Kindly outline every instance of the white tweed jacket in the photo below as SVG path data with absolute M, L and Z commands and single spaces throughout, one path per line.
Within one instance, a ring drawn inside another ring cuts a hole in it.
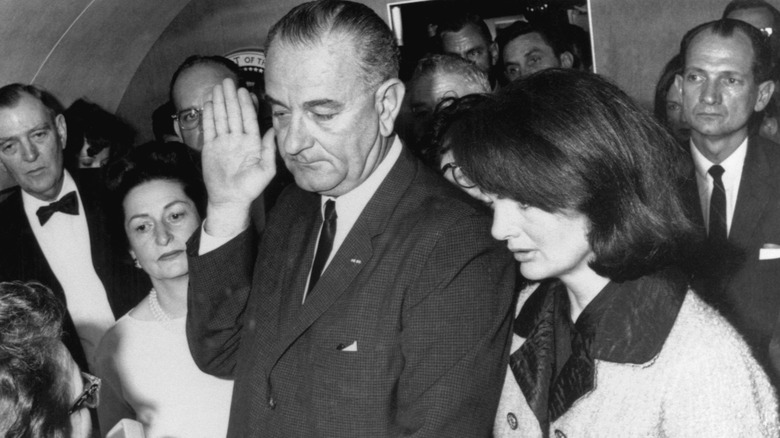
M 718 313 L 689 290 L 672 329 L 660 352 L 653 360 L 641 365 L 611 363 L 596 359 L 595 388 L 576 401 L 571 408 L 550 425 L 549 436 L 558 438 L 613 437 L 729 437 L 780 437 L 780 425 L 776 395 L 766 375 L 754 359 L 742 338 Z M 494 425 L 494 437 L 543 437 L 539 424 L 519 387 L 511 370 L 507 367 L 506 377 Z M 521 347 L 525 339 L 514 334 L 512 353 Z M 521 292 L 519 310 L 532 290 Z

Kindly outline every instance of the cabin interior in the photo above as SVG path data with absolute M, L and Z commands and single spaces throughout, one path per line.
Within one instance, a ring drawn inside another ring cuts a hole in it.
M 269 27 L 300 1 L 296 0 L 69 0 L 63 1 L 25 0 L 0 2 L 0 51 L 3 61 L 0 65 L 0 79 L 3 84 L 17 82 L 37 84 L 51 91 L 66 107 L 79 98 L 84 98 L 121 117 L 136 129 L 138 142 L 152 140 L 151 112 L 166 101 L 170 79 L 177 66 L 188 56 L 194 54 L 240 54 L 250 63 L 263 64 L 251 54 L 262 48 Z M 655 83 L 664 65 L 676 53 L 681 36 L 693 26 L 719 17 L 728 0 L 494 0 L 470 3 L 487 15 L 501 13 L 510 16 L 521 13 L 529 4 L 550 4 L 555 7 L 580 9 L 589 12 L 585 25 L 590 28 L 595 70 L 611 79 L 646 107 L 650 107 Z M 427 0 L 362 0 L 391 24 L 391 6 L 402 6 Z M 0 168 L 0 188 L 13 184 Z M 402 41 L 407 46 L 414 42 Z

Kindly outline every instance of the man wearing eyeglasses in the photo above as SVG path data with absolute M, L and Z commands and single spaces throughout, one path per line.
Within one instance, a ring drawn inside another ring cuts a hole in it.
M 174 121 L 174 129 L 184 144 L 199 152 L 203 147 L 203 142 L 201 118 L 204 103 L 211 101 L 211 94 L 215 85 L 221 84 L 224 79 L 229 78 L 239 84 L 240 72 L 238 66 L 230 60 L 220 56 L 201 56 L 195 55 L 187 58 L 178 68 L 172 77 L 170 89 L 170 98 L 175 108 Z

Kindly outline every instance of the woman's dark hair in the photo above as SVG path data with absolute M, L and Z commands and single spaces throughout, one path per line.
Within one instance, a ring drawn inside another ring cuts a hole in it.
M 589 264 L 596 273 L 617 281 L 637 278 L 683 259 L 696 235 L 692 224 L 686 216 L 678 191 L 673 138 L 652 116 L 640 108 L 620 89 L 597 75 L 570 69 L 550 69 L 519 80 L 499 92 L 493 100 L 477 107 L 452 122 L 446 136 L 450 139 L 456 160 L 466 174 L 486 192 L 510 198 L 550 212 L 576 211 L 585 215 L 590 223 L 588 239 L 596 258 Z
M 78 99 L 63 113 L 67 123 L 67 145 L 64 151 L 65 168 L 70 169 L 79 169 L 78 157 L 86 139 L 89 143 L 88 153 L 92 158 L 105 149 L 109 148 L 109 161 L 114 157 L 121 156 L 133 145 L 136 134 L 135 130 L 126 122 L 119 117 L 107 111 L 98 105 L 83 99 Z
M 437 105 L 433 114 L 429 128 L 425 133 L 421 142 L 422 144 L 427 145 L 422 149 L 423 161 L 433 169 L 438 171 L 440 162 L 443 155 L 447 153 L 451 148 L 451 144 L 447 141 L 446 134 L 452 123 L 460 116 L 469 112 L 478 105 L 491 100 L 492 94 L 470 94 L 461 98 L 447 97 L 441 100 Z
M 72 396 L 69 392 L 71 376 L 65 374 L 64 360 L 65 348 L 60 341 L 64 311 L 62 304 L 47 287 L 37 283 L 3 282 L 0 286 L 0 437 L 65 438 L 71 435 L 71 425 L 68 413 Z
M 115 232 L 125 236 L 123 202 L 128 193 L 134 188 L 149 181 L 160 180 L 175 181 L 181 183 L 185 193 L 194 203 L 200 215 L 205 216 L 206 192 L 197 158 L 186 145 L 176 142 L 163 143 L 156 141 L 152 141 L 131 149 L 127 155 L 116 162 L 111 163 L 107 171 L 108 185 L 114 205 L 111 209 L 112 216 L 111 221 L 115 228 Z
M 666 107 L 666 98 L 669 90 L 674 84 L 675 78 L 677 74 L 682 74 L 684 66 L 682 57 L 678 54 L 669 60 L 661 74 L 655 88 L 654 101 L 654 114 L 657 120 L 665 126 L 669 125 L 668 123 Z

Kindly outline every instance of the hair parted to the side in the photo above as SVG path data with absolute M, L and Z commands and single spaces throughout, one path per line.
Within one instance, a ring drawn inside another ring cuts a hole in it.
M 267 55 L 275 42 L 289 44 L 295 47 L 307 47 L 321 43 L 326 36 L 333 35 L 348 36 L 354 46 L 359 65 L 364 74 L 364 81 L 369 86 L 376 86 L 386 80 L 399 77 L 400 52 L 392 32 L 383 20 L 371 9 L 366 5 L 344 0 L 319 0 L 298 5 L 272 26 L 267 36 L 265 48 Z M 351 56 L 345 52 L 345 57 Z
M 740 20 L 728 19 L 720 19 L 699 25 L 688 31 L 684 36 L 680 45 L 680 55 L 683 61 L 683 68 L 687 67 L 687 59 L 689 47 L 695 38 L 706 31 L 722 38 L 729 38 L 735 35 L 736 32 L 740 32 L 746 36 L 751 43 L 753 51 L 753 61 L 752 68 L 753 78 L 756 84 L 759 84 L 772 79 L 772 62 L 771 47 L 767 39 L 760 31 L 749 24 Z
M 28 95 L 40 101 L 46 108 L 53 124 L 56 116 L 63 113 L 64 109 L 60 102 L 49 92 L 35 85 L 27 85 L 19 83 L 13 83 L 0 88 L 0 108 L 11 108 L 16 106 L 24 94 Z
M 579 212 L 586 216 L 590 224 L 588 240 L 596 256 L 590 265 L 595 272 L 616 281 L 632 279 L 682 261 L 696 240 L 693 224 L 687 219 L 678 191 L 673 138 L 651 115 L 640 108 L 620 89 L 597 75 L 570 69 L 549 69 L 522 79 L 501 90 L 494 99 L 476 107 L 452 122 L 447 134 L 456 160 L 467 175 L 485 192 L 507 197 L 555 213 Z
M 181 184 L 184 192 L 194 203 L 201 217 L 205 217 L 205 211 L 207 198 L 205 187 L 197 160 L 197 155 L 185 145 L 180 143 L 152 141 L 131 149 L 127 155 L 120 160 L 109 165 L 107 169 L 107 175 L 108 185 L 114 205 L 110 209 L 110 220 L 113 226 L 113 232 L 125 237 L 123 204 L 126 196 L 134 188 L 144 183 L 158 180 L 173 181 Z
M 70 406 L 69 381 L 63 366 L 64 347 L 60 341 L 64 311 L 63 305 L 46 286 L 37 283 L 3 282 L 0 286 L 0 436 L 8 437 L 55 438 L 65 438 L 71 435 L 71 423 L 67 411 Z

